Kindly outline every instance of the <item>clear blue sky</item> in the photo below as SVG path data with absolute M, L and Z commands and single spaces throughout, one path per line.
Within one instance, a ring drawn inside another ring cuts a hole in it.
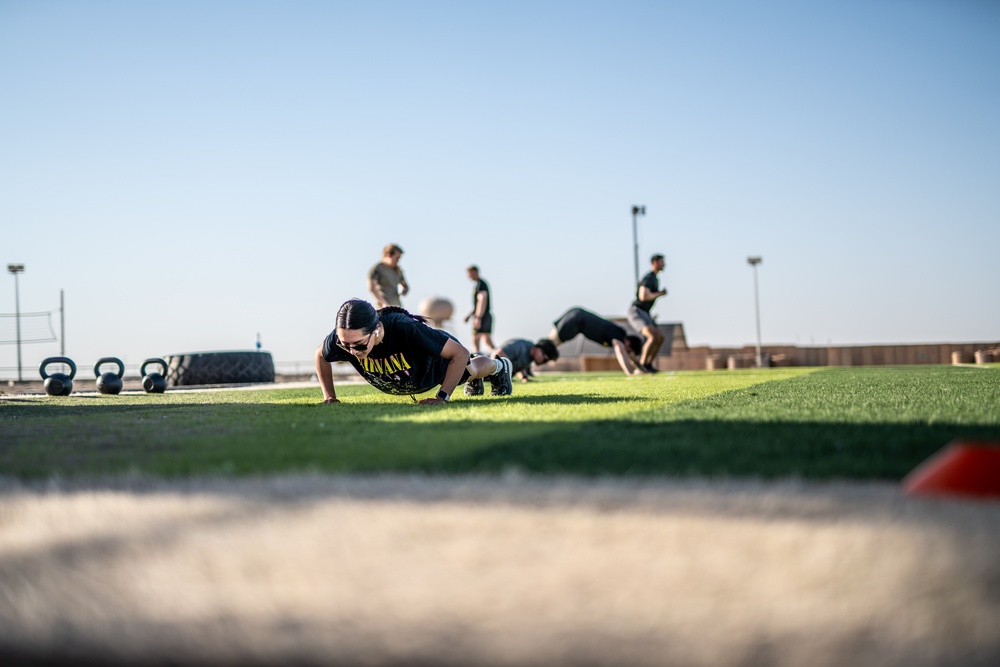
M 201 350 L 253 349 L 257 332 L 277 362 L 309 361 L 344 299 L 366 295 L 366 274 L 387 241 L 402 245 L 412 310 L 427 296 L 447 296 L 461 317 L 472 304 L 465 266 L 476 262 L 493 288 L 496 339 L 544 336 L 564 309 L 578 304 L 610 317 L 624 314 L 634 292 L 631 206 L 646 205 L 639 232 L 641 267 L 656 250 L 668 256 L 661 279 L 670 292 L 654 309 L 660 321 L 682 321 L 690 344 L 743 345 L 755 342 L 752 271 L 745 257 L 758 254 L 762 336 L 765 343 L 846 344 L 999 340 L 1000 317 L 1000 4 L 973 0 L 849 0 L 838 2 L 236 2 L 0 0 L 0 262 L 26 264 L 20 283 L 21 311 L 53 310 L 66 290 L 66 349 L 88 376 L 96 358 L 114 354 L 133 366 L 150 356 Z M 58 352 L 58 342 L 23 346 L 26 367 Z M 5 273 L 0 312 L 14 313 L 14 278 Z M 15 345 L 0 346 L 0 367 L 16 365 Z M 471 335 L 458 317 L 449 327 L 468 343 Z

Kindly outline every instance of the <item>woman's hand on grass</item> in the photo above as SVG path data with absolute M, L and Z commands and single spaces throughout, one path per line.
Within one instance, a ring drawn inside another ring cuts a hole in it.
M 419 400 L 418 403 L 420 405 L 431 405 L 444 404 L 448 402 L 444 400 L 436 397 L 434 397 Z

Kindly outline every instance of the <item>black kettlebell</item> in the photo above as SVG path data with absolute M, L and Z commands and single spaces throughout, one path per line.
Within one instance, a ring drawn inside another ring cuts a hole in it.
M 124 364 L 120 359 L 113 357 L 106 357 L 98 360 L 94 368 L 95 375 L 97 379 L 96 383 L 98 391 L 103 394 L 119 394 L 123 386 Z M 99 368 L 106 363 L 113 363 L 118 365 L 118 373 L 109 372 L 101 373 Z
M 75 363 L 70 359 L 66 357 L 51 357 L 43 360 L 39 368 L 40 375 L 44 381 L 44 388 L 47 394 L 53 396 L 68 396 L 72 392 L 73 386 L 72 380 L 75 376 L 77 369 Z M 70 371 L 69 375 L 62 373 L 52 373 L 51 375 L 46 373 L 46 366 L 54 363 L 62 363 L 70 366 Z
M 140 368 L 140 373 L 143 377 L 142 382 L 143 389 L 148 393 L 164 393 L 167 387 L 167 380 L 165 376 L 168 371 L 168 365 L 162 358 L 150 358 L 145 360 Z M 162 374 L 155 372 L 147 374 L 145 368 L 151 364 L 157 364 L 161 366 L 163 370 Z

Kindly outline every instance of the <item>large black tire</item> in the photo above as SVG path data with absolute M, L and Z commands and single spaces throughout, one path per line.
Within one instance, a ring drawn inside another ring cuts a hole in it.
M 274 364 L 270 353 L 251 351 L 230 351 L 226 352 L 208 352 L 172 355 L 164 357 L 168 364 L 167 379 L 172 386 L 211 385 L 216 384 L 273 383 L 275 379 Z

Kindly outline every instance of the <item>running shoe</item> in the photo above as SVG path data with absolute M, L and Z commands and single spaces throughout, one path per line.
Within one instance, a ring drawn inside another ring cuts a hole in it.
M 502 365 L 502 369 L 489 377 L 492 387 L 491 392 L 491 396 L 496 396 L 511 395 L 513 386 L 512 383 L 512 363 L 509 358 L 502 357 L 496 361 L 500 361 Z
M 480 396 L 484 394 L 484 384 L 482 379 L 470 379 L 465 383 L 464 394 L 467 396 Z

